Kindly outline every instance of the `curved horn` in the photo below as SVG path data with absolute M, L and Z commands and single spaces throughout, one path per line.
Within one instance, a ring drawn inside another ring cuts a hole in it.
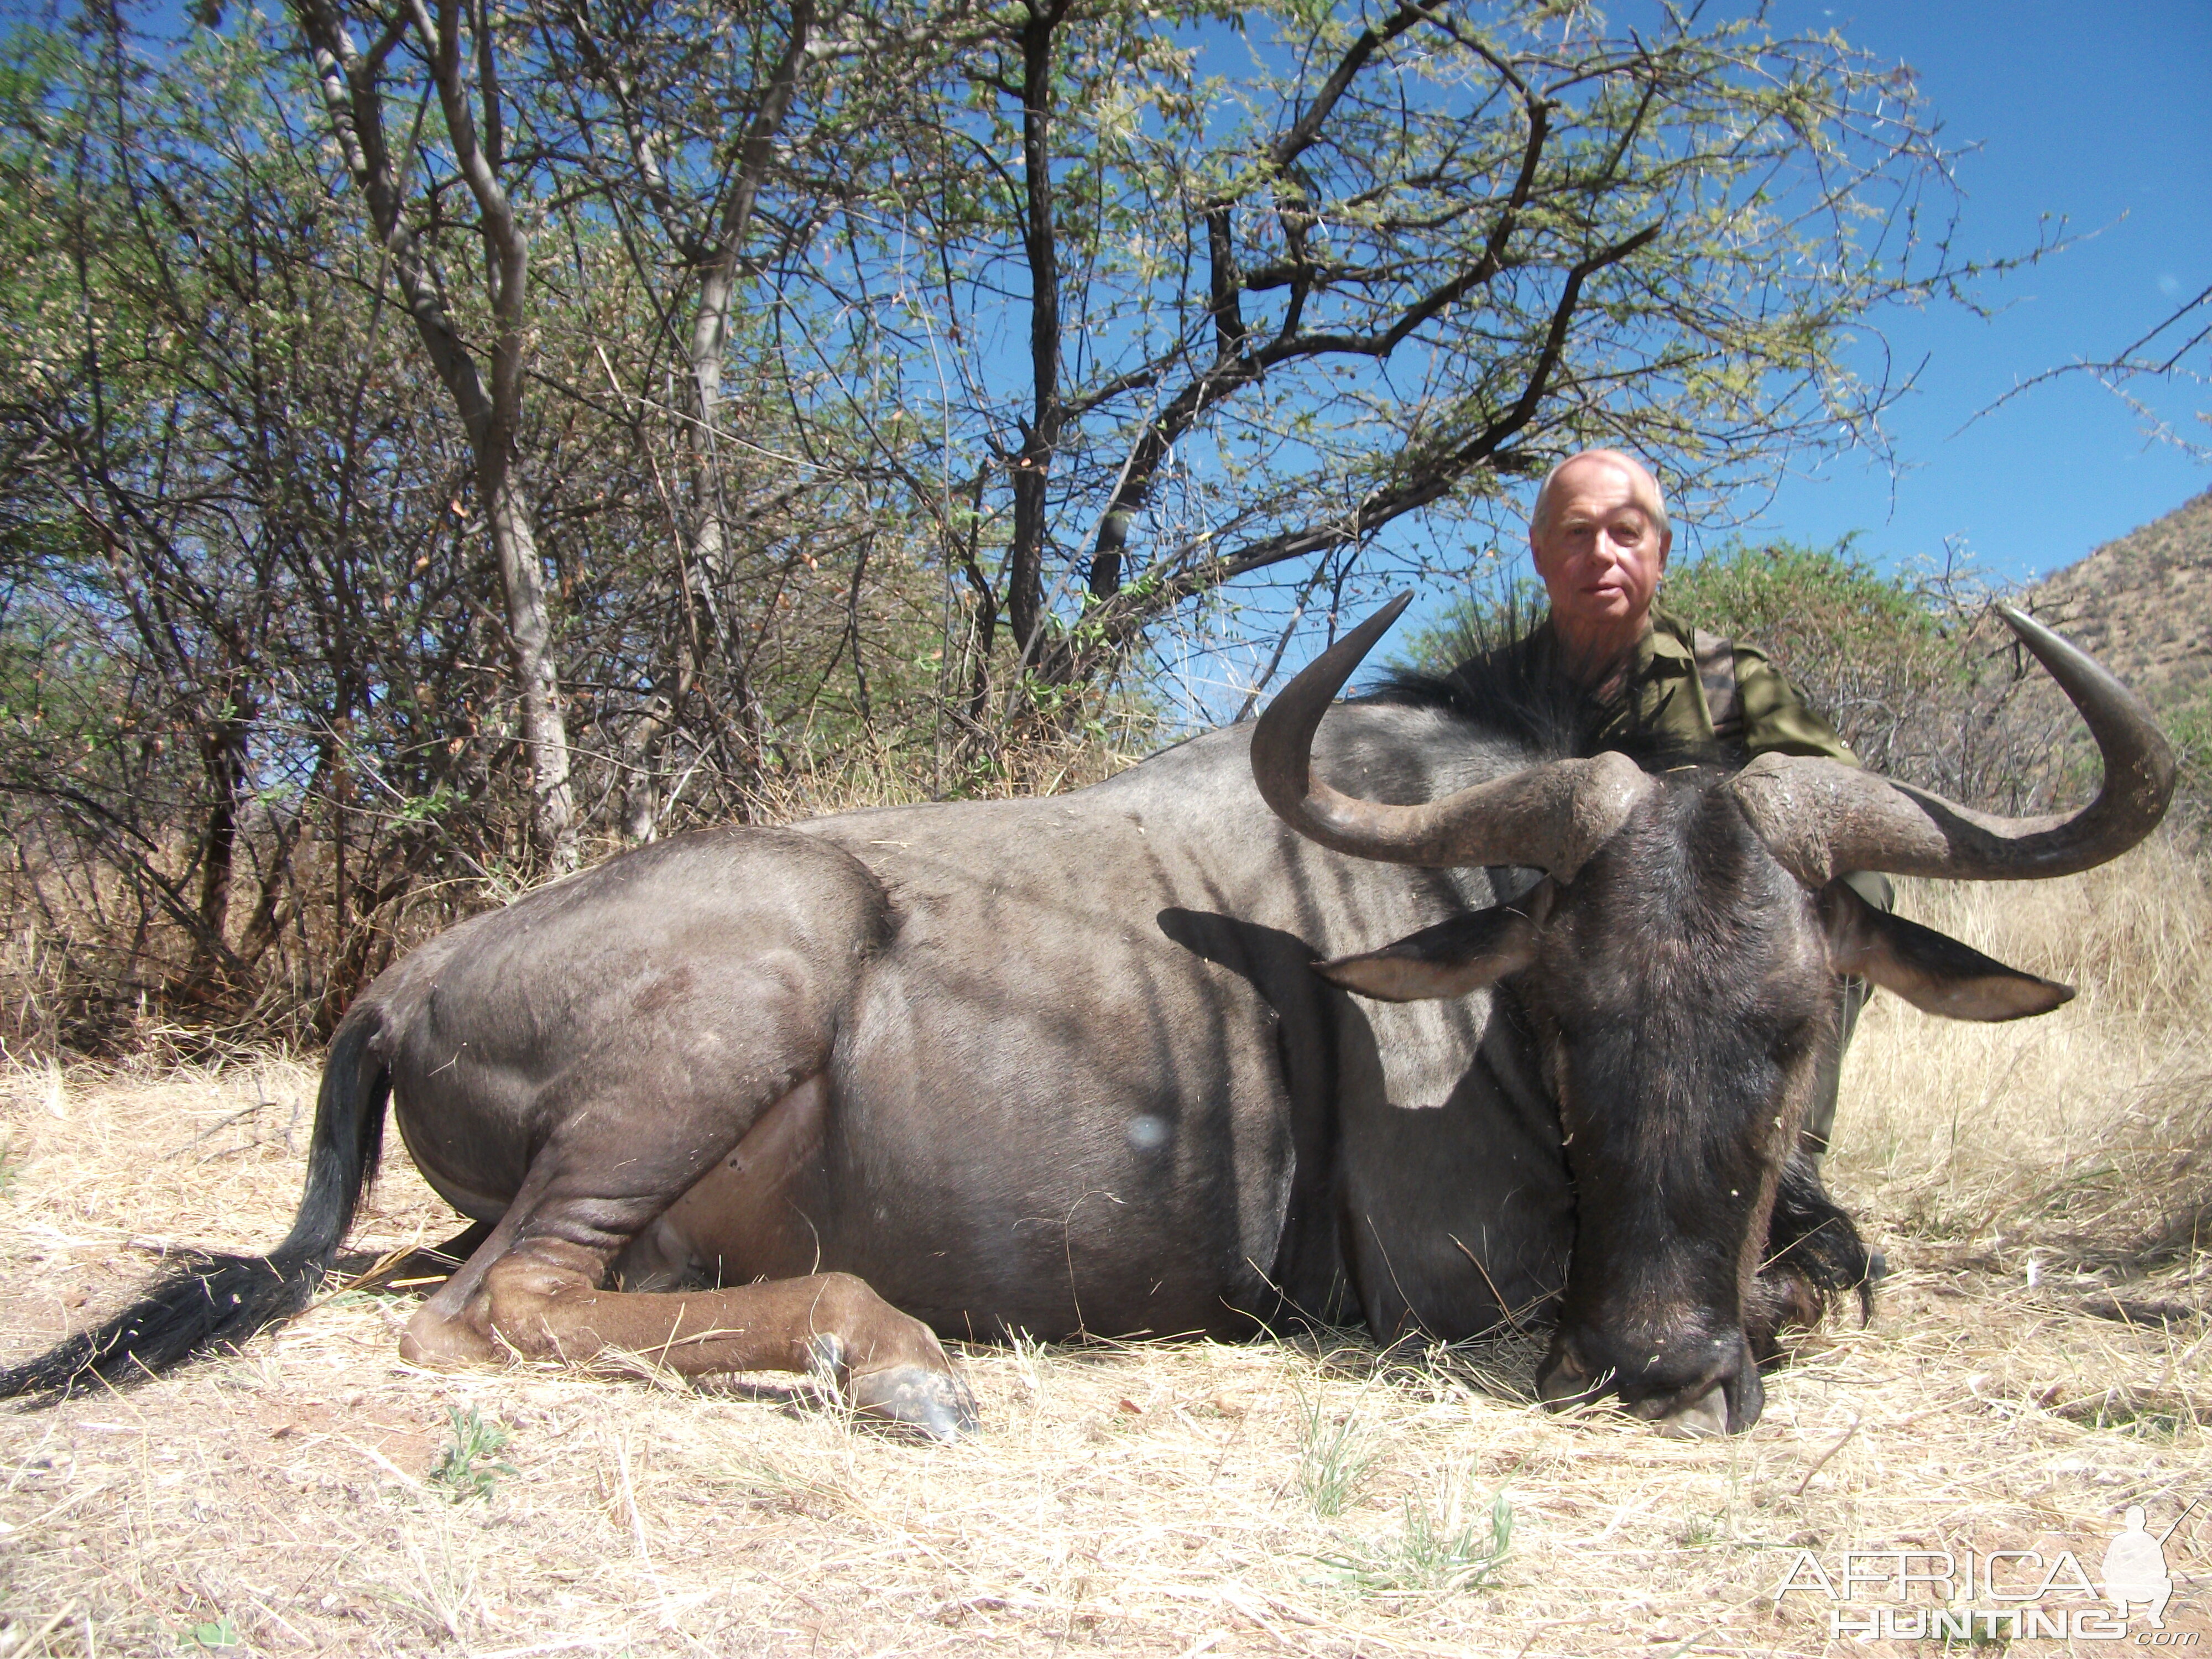
M 1620 753 L 1548 763 L 1419 805 L 1391 805 L 1347 797 L 1313 775 L 1310 757 L 1314 736 L 1336 692 L 1413 597 L 1408 591 L 1347 634 L 1292 679 L 1260 718 L 1251 740 L 1251 763 L 1261 793 L 1278 815 L 1310 839 L 1353 856 L 1435 867 L 1500 865 L 1534 866 L 1569 881 L 1595 850 L 1620 829 L 1635 803 L 1654 784 L 1635 764 Z
M 2086 653 L 2023 613 L 2000 603 L 1997 613 L 2055 679 L 2082 716 L 2100 749 L 2105 776 L 2096 799 L 2080 811 L 2014 819 L 1972 811 L 1923 791 L 1828 759 L 1765 755 L 1747 766 L 1731 785 L 1748 820 L 1778 861 L 1809 887 L 1819 888 L 1837 875 L 1856 870 L 1964 879 L 2030 879 L 2074 873 L 2109 860 L 2142 841 L 2161 819 L 2174 788 L 2177 767 L 2172 751 L 2142 702 Z

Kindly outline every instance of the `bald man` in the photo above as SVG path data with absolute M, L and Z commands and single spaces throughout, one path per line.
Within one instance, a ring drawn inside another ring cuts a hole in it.
M 1671 528 L 1658 483 L 1637 459 L 1616 450 L 1596 449 L 1577 454 L 1554 468 L 1540 489 L 1531 517 L 1528 544 L 1552 604 L 1548 629 L 1571 672 L 1600 691 L 1629 686 L 1632 703 L 1646 725 L 1693 744 L 1718 743 L 1751 757 L 1768 751 L 1829 757 L 1856 766 L 1857 757 L 1757 647 L 1705 635 L 1653 605 L 1671 545 Z
M 1756 647 L 1697 630 L 1654 606 L 1671 544 L 1671 530 L 1660 485 L 1643 464 L 1619 450 L 1595 449 L 1568 458 L 1547 477 L 1532 510 L 1528 544 L 1552 609 L 1536 639 L 1556 649 L 1570 673 L 1601 695 L 1625 690 L 1640 725 L 1694 747 L 1717 745 L 1746 759 L 1767 752 L 1828 757 L 1856 766 L 1858 760 L 1833 729 Z M 1869 989 L 1856 979 L 1844 981 L 1838 1048 L 1817 1079 L 1801 1133 L 1802 1145 L 1816 1158 L 1826 1152 L 1836 1109 L 1842 1055 Z M 1863 897 L 1887 911 L 1893 906 L 1894 890 L 1886 876 L 1867 872 L 1844 878 Z

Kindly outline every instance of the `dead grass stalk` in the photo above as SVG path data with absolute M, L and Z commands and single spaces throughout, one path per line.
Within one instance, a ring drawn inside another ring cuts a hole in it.
M 1773 1594 L 1800 1548 L 2074 1549 L 2092 1573 L 2127 1504 L 2148 1505 L 2178 1581 L 2170 1626 L 2204 1628 L 2212 1479 L 2203 1220 L 2212 920 L 2202 866 L 2160 846 L 2082 879 L 2016 889 L 1909 890 L 1907 909 L 2007 959 L 2081 985 L 2069 1008 L 2018 1027 L 1949 1027 L 1879 999 L 1852 1058 L 1834 1173 L 1897 1269 L 1870 1329 L 1841 1329 L 1772 1379 L 1765 1420 L 1727 1443 L 1670 1442 L 1607 1409 L 1555 1418 L 1527 1401 L 1536 1340 L 1386 1357 L 1356 1341 L 986 1348 L 965 1356 L 987 1427 L 963 1446 L 925 1449 L 859 1434 L 793 1378 L 739 1378 L 704 1389 L 517 1368 L 453 1376 L 411 1371 L 395 1355 L 405 1297 L 346 1290 L 246 1352 L 127 1393 L 0 1419 L 0 1654 L 167 1654 L 222 1645 L 273 1654 L 916 1654 L 1805 1655 L 1831 1651 L 1825 1601 Z M 315 1077 L 307 1065 L 267 1058 L 152 1076 L 22 1066 L 0 1073 L 0 1301 L 9 1358 L 122 1298 L 175 1243 L 264 1248 L 283 1231 L 295 1198 Z M 380 1251 L 442 1237 L 452 1218 L 398 1159 L 362 1219 L 361 1243 Z

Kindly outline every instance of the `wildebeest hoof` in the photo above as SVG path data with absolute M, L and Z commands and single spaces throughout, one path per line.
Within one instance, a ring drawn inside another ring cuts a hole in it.
M 941 1443 L 950 1443 L 977 1427 L 979 1420 L 972 1395 L 957 1377 L 917 1365 L 902 1365 L 851 1377 L 848 1395 L 857 1417 L 890 1429 L 925 1436 Z
M 410 1320 L 399 1343 L 400 1358 L 407 1363 L 439 1370 L 453 1370 L 493 1364 L 500 1358 L 501 1349 L 461 1319 L 440 1316 L 427 1308 L 417 1310 Z
M 1728 1433 L 1729 1411 L 1724 1389 L 1717 1384 L 1705 1394 L 1657 1419 L 1655 1425 L 1662 1435 L 1681 1438 L 1721 1437 Z

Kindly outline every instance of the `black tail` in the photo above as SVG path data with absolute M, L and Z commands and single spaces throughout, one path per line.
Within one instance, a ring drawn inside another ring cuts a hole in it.
M 308 1304 L 349 1228 L 361 1195 L 374 1175 L 380 1158 L 389 1081 L 385 1066 L 368 1052 L 376 1016 L 363 1006 L 342 1023 L 330 1047 L 319 1097 L 304 1193 L 290 1233 L 267 1257 L 192 1253 L 141 1299 L 94 1329 L 71 1337 L 38 1358 L 0 1374 L 0 1398 L 33 1395 L 53 1400 L 90 1387 L 128 1387 L 203 1354 L 238 1346 L 264 1328 L 299 1313 Z

